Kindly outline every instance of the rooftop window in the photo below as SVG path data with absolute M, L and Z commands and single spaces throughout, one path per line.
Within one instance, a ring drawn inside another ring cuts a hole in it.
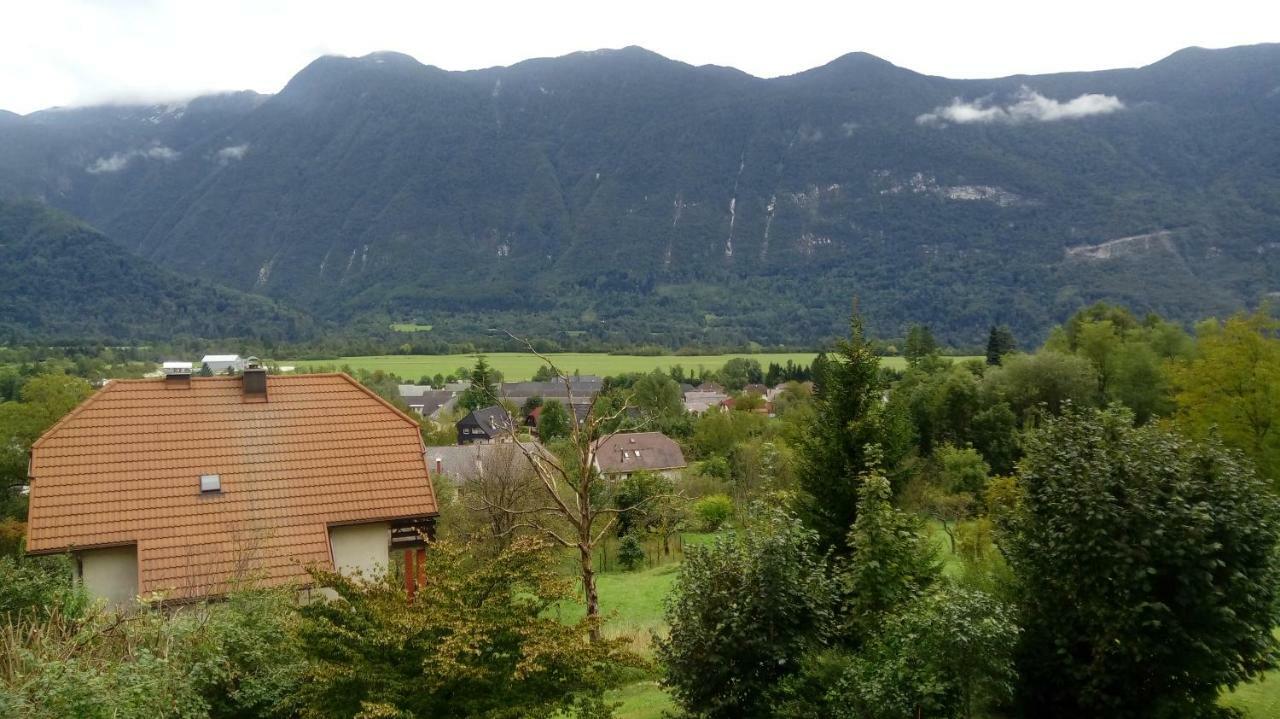
M 200 475 L 200 490 L 202 494 L 213 493 L 219 493 L 221 489 L 220 475 L 215 474 Z

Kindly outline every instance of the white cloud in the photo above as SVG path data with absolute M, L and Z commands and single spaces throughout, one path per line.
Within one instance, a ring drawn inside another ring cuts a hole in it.
M 168 147 L 161 145 L 157 145 L 142 151 L 138 154 L 151 159 L 156 159 L 166 161 L 171 161 L 179 158 L 179 153 Z
M 117 153 L 105 158 L 99 158 L 86 168 L 86 172 L 90 174 L 111 173 L 123 170 L 127 165 L 132 156 L 132 153 Z
M 246 143 L 241 145 L 229 146 L 221 149 L 216 152 L 214 157 L 219 164 L 226 165 L 232 161 L 243 159 L 250 145 Z
M 114 153 L 110 156 L 98 158 L 85 169 L 86 173 L 93 174 L 112 173 L 122 171 L 136 158 L 143 158 L 168 162 L 180 158 L 180 153 L 166 146 L 157 144 L 144 149 L 132 149 L 127 151 Z
M 916 118 L 917 124 L 943 126 L 949 123 L 962 124 L 974 124 L 997 123 L 1014 124 L 1027 121 L 1046 122 L 1081 118 L 1094 115 L 1107 114 L 1124 109 L 1126 105 L 1116 96 L 1097 94 L 1083 94 L 1065 102 L 1050 98 L 1023 86 L 1012 103 L 1005 105 L 991 105 L 989 97 L 968 102 L 956 97 L 950 105 L 939 107 Z

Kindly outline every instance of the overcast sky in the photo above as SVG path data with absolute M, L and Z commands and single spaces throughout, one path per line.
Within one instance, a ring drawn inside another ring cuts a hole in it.
M 46 107 L 112 101 L 180 99 L 207 91 L 249 89 L 273 93 L 309 61 L 322 54 L 360 55 L 377 50 L 395 50 L 447 69 L 473 69 L 581 50 L 639 45 L 687 63 L 729 65 L 763 77 L 789 74 L 822 64 L 849 51 L 865 51 L 920 72 L 961 78 L 1141 66 L 1188 45 L 1215 47 L 1280 41 L 1280 2 L 1260 0 L 1200 2 L 1058 1 L 834 2 L 643 0 L 637 2 L 526 0 L 522 2 L 361 0 L 349 3 L 281 0 L 236 0 L 169 2 L 154 0 L 6 0 L 0 7 L 0 108 L 23 113 Z

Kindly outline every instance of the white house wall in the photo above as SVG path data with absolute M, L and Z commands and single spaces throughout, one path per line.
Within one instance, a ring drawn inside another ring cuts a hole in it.
M 347 576 L 361 575 L 367 578 L 376 577 L 387 571 L 389 563 L 390 526 L 387 522 L 357 525 L 339 526 L 330 528 L 330 541 L 333 563 L 336 571 Z
M 125 604 L 134 600 L 138 591 L 138 568 L 136 547 L 132 546 L 83 551 L 78 555 L 80 566 L 80 578 L 86 590 L 92 597 L 106 600 L 109 604 Z

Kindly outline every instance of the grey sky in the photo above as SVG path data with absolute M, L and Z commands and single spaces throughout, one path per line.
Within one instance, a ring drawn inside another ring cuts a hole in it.
M 859 49 L 917 71 L 953 77 L 980 77 L 1145 65 L 1187 45 L 1218 47 L 1280 40 L 1280 2 L 1222 0 L 1210 3 L 1100 1 L 896 2 L 753 2 L 645 1 L 622 4 L 605 1 L 441 2 L 242 0 L 163 2 L 156 0 L 4 0 L 0 14 L 0 108 L 23 113 L 46 107 L 110 101 L 178 99 L 209 91 L 247 89 L 273 93 L 307 62 L 324 53 L 359 55 L 378 50 L 395 50 L 447 69 L 473 69 L 581 50 L 637 44 L 686 63 L 730 65 L 763 77 L 796 73 Z

